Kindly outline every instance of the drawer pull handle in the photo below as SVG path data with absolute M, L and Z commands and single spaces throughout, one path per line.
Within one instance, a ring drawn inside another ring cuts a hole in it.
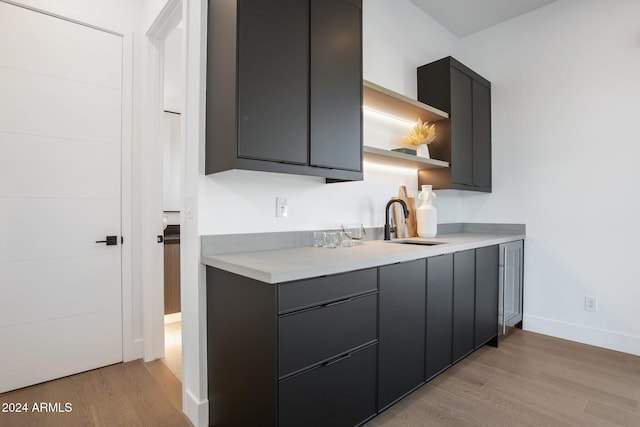
M 346 299 L 329 303 L 325 304 L 323 304 L 323 307 L 329 307 L 341 304 L 348 302 L 352 300 L 352 298 L 347 298 L 349 299 Z
M 334 359 L 324 363 L 323 366 L 327 367 L 328 366 L 332 365 L 348 358 L 351 357 L 351 353 L 347 353 L 347 354 L 340 356 Z

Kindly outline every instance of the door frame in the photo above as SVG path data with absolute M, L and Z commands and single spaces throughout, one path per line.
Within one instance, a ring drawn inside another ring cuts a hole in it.
M 135 329 L 133 271 L 133 258 L 135 242 L 133 231 L 133 158 L 132 154 L 133 144 L 133 55 L 134 49 L 132 32 L 113 24 L 108 24 L 101 20 L 87 15 L 67 6 L 46 0 L 0 0 L 8 4 L 28 9 L 40 13 L 118 36 L 122 38 L 122 83 L 121 94 L 122 98 L 121 119 L 121 233 L 124 242 L 121 247 L 121 280 L 122 352 L 122 358 L 125 362 L 138 358 L 142 351 L 142 337 L 136 336 Z
M 165 6 L 154 16 L 149 16 L 153 21 L 146 36 L 163 41 L 176 23 L 174 14 L 182 8 L 183 32 L 183 109 L 181 116 L 181 135 L 185 149 L 180 153 L 182 169 L 181 174 L 182 205 L 180 217 L 181 233 L 180 253 L 182 330 L 182 399 L 183 411 L 196 427 L 209 425 L 209 411 L 207 381 L 206 318 L 206 291 L 205 268 L 201 261 L 200 237 L 198 233 L 198 193 L 204 170 L 206 58 L 208 0 L 163 0 Z M 164 335 L 163 313 L 164 309 L 162 302 L 164 294 L 163 283 L 154 283 L 146 276 L 143 280 L 144 292 L 143 305 L 149 312 L 144 314 L 149 323 L 145 323 L 144 338 L 154 342 L 148 346 L 150 353 L 144 359 L 152 360 L 155 353 L 160 353 L 158 342 Z M 162 113 L 161 94 L 164 88 L 159 69 L 163 68 L 158 43 L 145 39 L 147 59 L 143 76 L 147 83 L 144 90 L 156 92 L 153 96 L 143 98 L 143 110 L 157 113 L 155 119 L 143 122 L 145 127 L 161 121 Z M 148 132 L 142 143 L 159 145 Z M 142 245 L 142 252 L 153 249 L 153 233 L 149 245 Z M 161 160 L 155 168 L 161 168 Z
M 168 0 L 145 34 L 145 76 L 143 116 L 143 158 L 150 160 L 142 163 L 142 194 L 146 195 L 142 203 L 142 246 L 144 350 L 144 360 L 147 362 L 164 357 L 164 275 L 162 254 L 158 247 L 156 236 L 161 235 L 163 229 L 162 214 L 162 117 L 164 110 L 164 44 L 166 39 L 182 20 L 183 10 L 182 0 Z M 184 153 L 181 153 L 180 163 L 184 164 Z M 182 128 L 185 119 L 181 116 Z

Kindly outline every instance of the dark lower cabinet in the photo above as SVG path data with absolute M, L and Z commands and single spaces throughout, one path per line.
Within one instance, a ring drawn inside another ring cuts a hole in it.
M 310 370 L 280 382 L 279 387 L 279 425 L 285 427 L 353 427 L 376 414 L 376 344 L 361 349 L 341 356 L 334 361 L 327 362 Z M 260 399 L 260 395 L 254 395 L 253 399 Z
M 497 338 L 498 330 L 498 305 L 499 257 L 499 247 L 496 245 L 476 249 L 476 273 L 475 322 L 475 338 L 474 343 L 476 348 L 483 345 L 492 340 Z
M 453 276 L 453 253 L 427 258 L 426 312 L 426 369 L 425 376 L 428 380 L 451 365 L 452 333 Z
M 277 310 L 276 287 L 245 277 L 207 266 L 207 332 L 209 419 L 209 426 L 255 426 L 274 427 L 278 425 L 277 414 L 278 395 L 277 354 Z
M 424 382 L 425 358 L 425 304 L 426 260 L 415 261 L 380 267 L 379 272 L 380 301 L 379 308 L 379 365 L 378 384 L 379 408 L 384 409 L 417 387 Z
M 482 345 L 497 342 L 498 300 L 498 246 L 491 246 L 401 263 L 278 284 L 269 284 L 207 266 L 207 330 L 209 415 L 211 426 L 351 427 L 362 424 Z
M 454 253 L 453 309 L 453 325 L 452 338 L 453 342 L 452 351 L 452 362 L 455 363 L 474 350 L 475 299 L 475 249 Z

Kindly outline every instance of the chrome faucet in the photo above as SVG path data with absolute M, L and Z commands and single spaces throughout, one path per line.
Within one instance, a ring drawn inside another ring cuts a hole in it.
M 389 210 L 390 206 L 394 203 L 400 203 L 403 209 L 405 218 L 409 218 L 409 212 L 406 204 L 403 200 L 397 199 L 391 199 L 387 204 L 385 210 L 385 215 L 384 236 L 384 240 L 391 240 L 390 234 L 393 230 L 395 233 L 395 228 L 393 229 L 391 228 L 389 220 Z

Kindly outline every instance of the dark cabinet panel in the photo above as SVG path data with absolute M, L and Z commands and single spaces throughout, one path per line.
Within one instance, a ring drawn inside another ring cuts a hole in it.
M 362 170 L 362 46 L 361 9 L 346 0 L 311 0 L 311 63 L 310 108 L 310 164 L 314 166 L 360 171 Z
M 375 293 L 367 295 L 339 301 L 288 315 L 280 316 L 279 321 L 279 373 L 280 377 L 284 376 L 326 360 L 357 347 L 377 340 L 377 315 L 378 295 Z
M 279 312 L 281 313 L 322 304 L 349 297 L 378 290 L 377 268 L 372 268 L 340 274 L 284 283 L 279 285 Z
M 498 275 L 499 267 L 499 250 L 498 246 L 490 246 L 476 249 L 476 301 L 475 324 L 475 347 L 478 347 L 497 337 L 498 331 L 498 293 L 499 279 Z
M 491 188 L 492 182 L 491 136 L 491 109 L 490 88 L 475 81 L 473 81 L 473 167 L 473 185 L 483 188 Z
M 303 164 L 307 164 L 308 158 L 307 140 L 309 66 L 309 5 L 307 1 L 293 0 L 271 0 L 255 1 L 239 0 L 238 8 L 238 156 L 257 159 Z
M 277 312 L 276 287 L 272 286 L 241 276 L 207 266 L 207 349 L 208 367 L 209 425 L 222 426 L 277 426 L 277 421 Z M 247 401 L 252 395 L 260 398 L 251 399 L 251 409 L 247 411 Z
M 427 259 L 427 283 L 426 306 L 426 379 L 428 380 L 451 365 L 452 333 L 453 274 L 453 254 L 447 254 Z
M 376 412 L 376 344 L 354 352 L 343 355 L 335 360 L 293 377 L 279 382 L 279 425 L 283 427 L 328 427 L 352 427 L 373 416 Z M 260 395 L 253 394 L 245 397 L 253 401 L 261 399 Z M 250 425 L 264 425 L 258 423 Z
M 428 184 L 434 185 L 434 189 L 448 188 L 474 191 L 491 192 L 491 109 L 490 82 L 453 58 L 447 57 L 418 68 L 418 100 L 450 113 L 450 118 L 436 123 L 437 139 L 430 147 L 432 157 L 451 162 L 449 168 L 419 171 L 419 185 Z
M 425 307 L 426 263 L 424 259 L 410 262 L 379 267 L 380 304 L 379 309 L 379 375 L 378 379 L 379 395 L 379 409 L 385 408 L 424 382 L 425 360 Z
M 460 252 L 454 254 L 454 274 L 453 297 L 453 335 L 452 360 L 454 363 L 473 351 L 474 347 L 475 300 L 475 250 L 469 250 Z
M 456 68 L 451 68 L 451 107 L 450 111 L 451 129 L 451 179 L 453 183 L 469 185 L 473 185 L 473 121 L 472 94 L 472 82 L 471 78 Z

